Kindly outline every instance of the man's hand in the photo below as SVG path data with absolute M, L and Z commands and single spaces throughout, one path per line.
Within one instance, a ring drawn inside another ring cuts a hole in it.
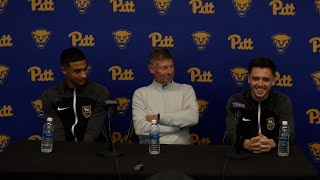
M 265 136 L 263 134 L 259 133 L 259 135 L 250 139 L 246 139 L 244 142 L 243 147 L 248 150 L 252 151 L 254 153 L 260 153 L 269 152 L 271 149 L 276 147 L 276 144 L 273 139 L 269 139 Z
M 156 115 L 147 115 L 146 117 L 146 121 L 151 122 L 151 120 L 155 119 L 156 121 L 158 117 L 157 113 Z

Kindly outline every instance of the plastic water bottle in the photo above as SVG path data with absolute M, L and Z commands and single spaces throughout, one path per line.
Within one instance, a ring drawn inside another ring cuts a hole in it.
M 281 156 L 288 156 L 289 154 L 289 137 L 290 131 L 288 127 L 288 122 L 286 121 L 282 121 L 282 126 L 281 126 L 279 131 L 278 146 L 278 155 Z
M 41 152 L 45 153 L 49 153 L 52 152 L 53 146 L 53 134 L 54 130 L 53 119 L 50 117 L 48 117 L 47 120 L 43 126 L 43 132 L 41 144 Z
M 149 152 L 150 154 L 154 154 L 155 155 L 160 153 L 160 143 L 159 136 L 160 138 L 159 133 L 159 126 L 157 124 L 157 120 L 152 120 L 151 123 L 152 123 L 149 135 L 150 142 L 149 143 Z

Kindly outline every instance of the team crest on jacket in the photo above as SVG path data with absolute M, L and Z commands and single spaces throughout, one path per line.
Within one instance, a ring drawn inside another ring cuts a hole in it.
M 82 106 L 82 113 L 84 117 L 89 118 L 91 116 L 92 112 L 91 105 L 87 106 Z
M 271 131 L 272 130 L 274 129 L 275 125 L 274 119 L 275 118 L 271 117 L 266 119 L 266 123 L 267 129 Z

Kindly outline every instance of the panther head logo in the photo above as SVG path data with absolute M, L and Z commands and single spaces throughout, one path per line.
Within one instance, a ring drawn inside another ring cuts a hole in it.
M 116 31 L 113 31 L 114 40 L 117 44 L 120 49 L 123 49 L 127 46 L 126 45 L 129 41 L 132 33 L 124 29 L 120 29 Z
M 154 4 L 157 9 L 158 9 L 158 13 L 162 16 L 164 16 L 166 13 L 171 4 L 172 0 L 154 0 Z
M 320 91 L 320 71 L 318 71 L 311 74 L 311 75 L 313 79 L 313 81 L 316 86 L 318 91 Z
M 197 102 L 198 102 L 199 110 L 199 115 L 201 118 L 204 114 L 204 113 L 208 108 L 208 101 L 202 99 L 198 99 Z
M 317 10 L 320 14 L 320 0 L 315 0 L 314 2 Z
M 119 102 L 118 103 L 117 110 L 120 116 L 125 116 L 126 114 L 127 109 L 129 108 L 130 100 L 124 97 L 120 97 L 115 99 Z
M 85 14 L 88 8 L 91 4 L 91 0 L 74 0 L 74 3 L 77 8 L 78 8 L 78 12 L 81 14 Z
M 0 13 L 1 15 L 4 11 L 5 6 L 7 6 L 8 2 L 8 0 L 0 0 Z
M 33 135 L 29 137 L 28 140 L 41 140 L 42 139 L 40 135 Z
M 37 115 L 39 118 L 43 118 L 44 117 L 44 113 L 42 105 L 42 103 L 41 99 L 37 99 L 32 101 L 32 105 L 34 110 L 37 114 Z
M 237 11 L 239 16 L 242 17 L 246 16 L 246 12 L 250 9 L 250 7 L 252 0 L 233 0 L 234 7 L 236 11 Z
M 283 54 L 285 51 L 285 50 L 289 45 L 291 38 L 291 37 L 286 34 L 283 33 L 279 33 L 274 35 L 273 34 L 272 38 L 274 45 L 277 49 L 277 51 L 279 54 Z
M 49 39 L 51 34 L 52 33 L 45 29 L 37 29 L 33 31 L 32 32 L 32 37 L 33 39 L 36 43 L 38 48 L 41 49 L 45 48 L 45 46 Z
M 206 48 L 205 47 L 209 42 L 211 35 L 210 33 L 203 31 L 199 31 L 192 34 L 192 35 L 194 43 L 197 45 L 198 50 L 202 51 Z
M 244 83 L 244 82 L 247 78 L 248 74 L 248 70 L 246 68 L 240 67 L 236 67 L 230 70 L 232 75 L 232 77 L 235 81 L 235 83 L 238 87 L 242 87 Z
M 4 80 L 8 75 L 9 67 L 8 67 L 4 65 L 1 65 L 0 63 L 0 84 L 1 86 L 4 82 Z
M 4 135 L 5 134 L 0 134 L 0 152 L 3 152 L 8 145 L 10 140 L 10 136 Z
M 312 153 L 314 160 L 319 161 L 320 161 L 320 142 L 316 142 L 318 143 L 310 143 L 309 146 L 310 152 Z

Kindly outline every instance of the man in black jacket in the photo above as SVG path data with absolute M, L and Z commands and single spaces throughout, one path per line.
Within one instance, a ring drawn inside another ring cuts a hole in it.
M 232 95 L 228 100 L 226 108 L 227 112 L 226 123 L 226 140 L 229 142 L 233 142 L 235 137 L 234 132 L 237 122 L 234 114 L 230 109 L 235 103 L 244 104 L 245 108 L 240 119 L 238 119 L 238 129 L 240 136 L 240 140 L 239 142 L 242 147 L 254 153 L 259 153 L 268 152 L 273 148 L 277 147 L 279 132 L 279 128 L 282 122 L 283 121 L 287 121 L 290 129 L 290 144 L 293 144 L 295 137 L 294 126 L 294 122 L 292 110 L 292 106 L 290 98 L 282 93 L 272 90 L 272 86 L 275 85 L 276 79 L 276 66 L 270 59 L 262 57 L 257 57 L 250 62 L 248 69 L 249 73 L 248 82 L 251 88 L 243 92 Z
M 52 117 L 55 127 L 54 136 L 54 140 L 61 141 L 97 141 L 99 137 L 102 138 L 101 134 L 106 116 L 106 110 L 104 109 L 105 101 L 109 99 L 109 92 L 107 88 L 91 81 L 87 80 L 90 71 L 90 67 L 88 64 L 85 56 L 80 49 L 74 48 L 68 48 L 63 51 L 61 55 L 61 68 L 62 72 L 65 76 L 65 80 L 57 85 L 46 90 L 42 94 L 42 101 L 45 117 Z

